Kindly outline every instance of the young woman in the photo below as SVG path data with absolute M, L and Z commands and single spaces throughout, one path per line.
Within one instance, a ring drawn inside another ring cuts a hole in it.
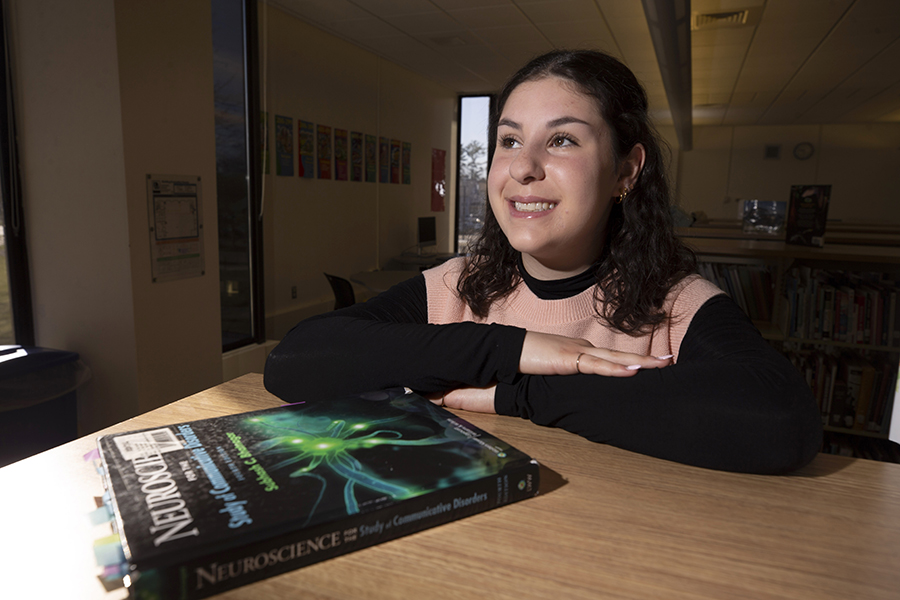
M 540 425 L 557 426 L 592 440 L 655 456 L 708 468 L 761 473 L 785 473 L 806 464 L 820 448 L 821 422 L 812 394 L 794 367 L 763 340 L 738 307 L 715 286 L 694 274 L 695 258 L 674 236 L 661 146 L 648 117 L 646 95 L 632 73 L 616 59 L 594 51 L 555 51 L 531 61 L 501 91 L 489 126 L 493 154 L 489 172 L 486 224 L 468 257 L 455 259 L 360 305 L 306 320 L 293 329 L 267 359 L 266 388 L 289 402 L 309 394 L 327 396 L 405 385 L 448 407 L 525 417 Z

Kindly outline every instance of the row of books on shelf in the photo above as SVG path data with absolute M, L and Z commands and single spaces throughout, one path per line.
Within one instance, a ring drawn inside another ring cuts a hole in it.
M 834 432 L 827 432 L 823 443 L 822 452 L 830 454 L 895 463 L 900 463 L 900 446 L 887 440 L 842 434 Z
M 898 297 L 900 286 L 880 273 L 848 273 L 837 270 L 815 269 L 801 266 L 790 269 L 785 276 L 785 299 L 788 309 L 781 324 L 788 337 L 900 348 L 900 303 Z
M 821 351 L 802 352 L 788 351 L 787 356 L 802 373 L 813 392 L 821 412 L 823 425 L 858 432 L 867 432 L 878 435 L 888 433 L 897 379 L 897 362 L 884 355 L 867 358 L 851 353 L 836 355 Z
M 731 297 L 753 320 L 768 321 L 772 320 L 772 311 L 774 296 L 774 279 L 770 268 L 762 265 L 727 264 L 719 263 L 700 263 L 698 267 L 699 273 L 708 280 L 714 283 Z

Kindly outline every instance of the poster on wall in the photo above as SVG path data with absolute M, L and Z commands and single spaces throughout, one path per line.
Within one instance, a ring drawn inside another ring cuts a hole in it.
M 332 134 L 330 126 L 318 125 L 317 130 L 317 144 L 318 176 L 319 179 L 332 179 Z
M 380 137 L 379 140 L 379 183 L 390 183 L 390 142 L 388 138 Z
M 275 120 L 276 169 L 276 175 L 283 176 L 293 176 L 293 141 L 292 118 L 276 115 Z
M 298 120 L 298 146 L 299 162 L 298 160 L 299 171 L 298 175 L 303 178 L 315 178 L 315 128 L 314 123 L 302 120 Z
M 401 142 L 398 140 L 391 140 L 390 156 L 391 166 L 391 183 L 400 184 L 401 153 Z
M 360 132 L 351 132 L 350 137 L 350 181 L 362 182 L 363 164 L 363 134 Z
M 377 178 L 377 138 L 373 135 L 365 134 L 365 182 L 376 182 Z
M 334 129 L 334 150 L 335 172 L 335 180 L 344 181 L 348 180 L 348 130 Z
M 446 150 L 432 149 L 432 159 L 431 204 L 431 210 L 435 212 L 441 212 L 445 210 L 445 205 L 444 201 L 446 190 L 445 163 L 446 155 Z
M 403 142 L 402 147 L 402 155 L 401 159 L 402 169 L 402 184 L 411 184 L 411 143 L 407 142 Z
M 261 158 L 264 170 L 264 174 L 270 174 L 270 156 L 268 144 L 269 131 L 268 122 L 268 111 L 261 111 L 260 132 Z
M 153 283 L 195 277 L 204 276 L 204 258 L 201 183 L 200 176 L 162 175 L 147 174 L 147 186 L 151 259 L 151 277 Z

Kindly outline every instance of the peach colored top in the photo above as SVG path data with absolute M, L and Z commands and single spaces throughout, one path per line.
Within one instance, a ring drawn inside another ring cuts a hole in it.
M 606 326 L 596 315 L 594 308 L 595 285 L 570 298 L 554 300 L 540 299 L 524 285 L 520 285 L 507 297 L 493 304 L 486 319 L 477 317 L 459 297 L 455 287 L 466 259 L 461 256 L 423 273 L 426 282 L 429 323 L 436 324 L 467 322 L 494 323 L 518 327 L 528 330 L 587 340 L 595 346 L 644 355 L 661 356 L 671 354 L 677 359 L 681 343 L 695 313 L 709 299 L 724 292 L 716 286 L 698 275 L 690 275 L 672 287 L 662 307 L 671 318 L 660 324 L 650 333 L 635 337 Z

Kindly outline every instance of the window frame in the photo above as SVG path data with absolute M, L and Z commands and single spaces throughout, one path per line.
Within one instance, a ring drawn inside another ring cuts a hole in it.
M 266 338 L 264 291 L 262 197 L 262 170 L 260 112 L 259 91 L 258 0 L 242 0 L 243 22 L 244 113 L 245 147 L 247 174 L 249 268 L 250 282 L 250 319 L 251 331 L 249 336 L 227 343 L 223 339 L 222 346 L 223 353 L 250 345 L 264 343 Z
M 26 236 L 25 219 L 21 192 L 12 78 L 7 27 L 6 2 L 0 6 L 0 49 L 3 53 L 3 75 L 0 79 L 0 162 L 0 198 L 2 202 L 4 219 L 3 223 L 14 335 L 15 343 L 24 346 L 33 346 L 35 342 L 33 313 Z
M 467 98 L 482 98 L 487 97 L 489 101 L 488 112 L 488 120 L 495 110 L 497 97 L 495 93 L 470 93 L 468 94 L 459 94 L 457 98 L 457 108 L 456 113 L 457 119 L 456 142 L 456 167 L 455 172 L 456 176 L 455 197 L 455 218 L 453 238 L 453 250 L 454 254 L 459 254 L 459 242 L 460 224 L 462 217 L 460 201 L 461 203 L 462 175 L 461 171 L 462 165 L 462 110 L 463 100 Z M 486 147 L 486 167 L 489 172 L 493 154 L 493 148 L 490 143 L 489 132 L 486 132 L 488 136 Z

